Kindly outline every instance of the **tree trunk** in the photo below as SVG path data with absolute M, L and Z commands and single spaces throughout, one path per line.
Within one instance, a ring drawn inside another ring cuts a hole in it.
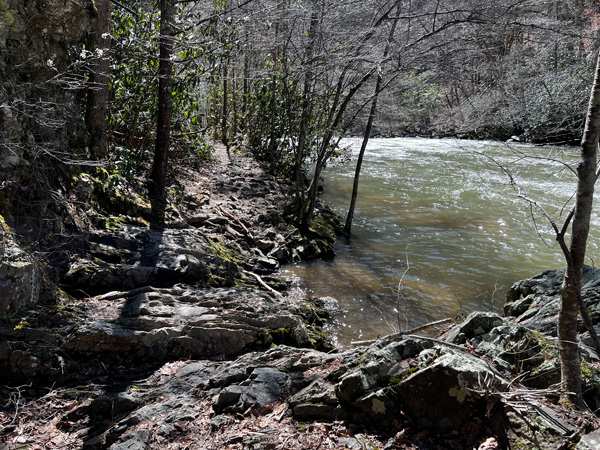
M 249 81 L 248 83 L 249 75 L 249 58 L 248 54 L 249 50 L 247 49 L 244 53 L 243 81 L 243 98 L 241 120 L 241 129 L 245 130 L 247 123 L 248 106 L 249 88 Z M 248 32 L 246 32 L 246 42 L 249 42 Z
M 94 0 L 98 14 L 93 33 L 94 43 L 91 47 L 95 54 L 91 64 L 91 70 L 89 78 L 86 111 L 86 124 L 90 139 L 89 146 L 91 157 L 96 160 L 108 158 L 107 125 L 107 114 L 109 93 L 110 65 L 110 47 L 111 43 L 110 30 L 110 17 L 111 13 L 110 0 Z
M 325 131 L 319 148 L 312 181 L 306 200 L 301 209 L 301 229 L 305 231 L 309 228 L 314 212 L 318 190 L 319 177 L 326 161 L 331 156 L 330 149 L 330 144 L 335 131 L 340 123 L 348 105 L 356 93 L 373 74 L 375 71 L 375 68 L 364 75 L 346 94 L 338 109 L 337 106 L 340 98 L 337 94 L 330 107 L 331 109 L 331 118 Z M 341 92 L 342 87 L 345 77 L 342 73 L 338 83 L 338 92 Z
M 222 120 L 221 127 L 221 140 L 226 147 L 229 156 L 229 147 L 227 133 L 227 126 L 228 104 L 228 82 L 227 78 L 228 74 L 227 65 L 225 62 L 223 65 L 223 93 L 222 91 L 223 97 L 222 109 L 221 120 Z
M 300 212 L 300 218 L 305 200 L 304 178 L 302 168 L 305 158 L 305 150 L 308 131 L 308 126 L 312 113 L 312 90 L 314 71 L 314 63 L 313 59 L 316 42 L 316 34 L 319 21 L 318 7 L 317 2 L 313 0 L 311 18 L 310 24 L 307 36 L 308 40 L 304 61 L 307 66 L 304 78 L 304 84 L 302 96 L 302 109 L 299 134 L 295 157 L 294 171 L 295 185 L 295 201 Z
M 367 145 L 370 138 L 373 123 L 377 108 L 377 104 L 379 95 L 383 81 L 383 74 L 381 68 L 379 68 L 376 83 L 374 95 L 372 101 L 369 115 L 366 126 L 364 135 L 356 165 L 350 206 L 347 215 L 344 231 L 347 235 L 350 235 L 358 193 L 360 173 Z M 398 18 L 392 24 L 384 52 L 382 60 L 386 60 L 389 50 L 397 24 Z
M 582 405 L 580 358 L 579 353 L 577 336 L 578 296 L 581 292 L 581 281 L 593 202 L 594 186 L 597 178 L 596 169 L 597 150 L 600 133 L 600 56 L 596 68 L 594 83 L 592 89 L 586 122 L 581 145 L 581 158 L 577 168 L 577 176 L 578 180 L 575 207 L 572 226 L 571 239 L 564 282 L 561 288 L 561 309 L 559 313 L 558 326 L 559 349 L 561 358 L 561 377 L 569 400 L 578 405 Z
M 159 87 L 157 132 L 153 168 L 149 178 L 150 192 L 153 203 L 153 214 L 160 223 L 164 220 L 164 208 L 166 201 L 165 193 L 171 133 L 172 99 L 172 59 L 174 45 L 173 30 L 175 7 L 174 0 L 160 0 L 161 13 L 159 55 Z

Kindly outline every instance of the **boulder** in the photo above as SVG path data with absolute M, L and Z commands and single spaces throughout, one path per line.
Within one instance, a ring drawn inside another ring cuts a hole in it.
M 471 415 L 484 416 L 488 404 L 485 397 L 486 392 L 507 390 L 508 383 L 501 374 L 485 361 L 463 352 L 448 351 L 429 366 L 416 372 L 405 380 L 401 381 L 394 390 L 401 405 L 403 411 L 407 414 L 421 426 L 443 430 L 461 426 Z
M 497 314 L 489 312 L 473 312 L 462 322 L 454 327 L 446 333 L 444 338 L 449 342 L 456 343 L 463 343 L 468 340 L 482 336 L 503 323 L 502 317 Z
M 12 261 L 8 261 L 0 263 L 0 317 L 3 317 L 11 313 L 35 306 L 39 298 L 41 281 L 39 272 L 35 264 L 23 256 L 23 259 Z
M 322 378 L 318 378 L 306 387 L 291 397 L 288 401 L 293 410 L 294 417 L 300 420 L 338 420 L 345 419 L 347 415 L 346 411 L 341 407 L 335 392 L 334 386 Z

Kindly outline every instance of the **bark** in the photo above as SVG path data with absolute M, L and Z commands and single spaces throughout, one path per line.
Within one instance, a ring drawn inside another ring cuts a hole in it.
M 243 96 L 242 111 L 241 128 L 245 130 L 247 123 L 248 105 L 249 89 L 249 85 L 248 81 L 249 77 L 249 59 L 248 54 L 249 50 L 244 52 L 243 80 Z M 246 32 L 246 42 L 249 42 L 248 32 Z
M 110 60 L 109 56 L 111 43 L 110 32 L 110 17 L 111 13 L 110 0 L 94 0 L 98 14 L 92 37 L 95 44 L 91 49 L 96 53 L 91 63 L 91 71 L 89 76 L 86 112 L 86 124 L 89 136 L 89 147 L 92 158 L 98 160 L 108 158 L 107 123 L 107 114 L 109 94 L 110 66 Z
M 159 88 L 157 132 L 153 168 L 149 178 L 151 196 L 153 200 L 153 211 L 156 204 L 155 216 L 160 222 L 164 217 L 164 207 L 166 200 L 165 192 L 171 134 L 172 98 L 172 59 L 174 44 L 173 29 L 175 6 L 174 0 L 160 0 L 161 13 L 159 55 Z
M 561 377 L 569 399 L 577 405 L 582 405 L 580 358 L 577 339 L 577 320 L 579 308 L 578 300 L 581 296 L 581 281 L 593 202 L 594 186 L 597 178 L 596 165 L 598 142 L 600 134 L 600 57 L 597 63 L 594 83 L 592 89 L 586 122 L 581 145 L 581 158 L 577 168 L 577 176 L 578 180 L 575 206 L 572 223 L 571 240 L 567 257 L 567 268 L 564 281 L 561 289 L 561 309 L 559 314 L 558 325 L 559 348 L 561 359 Z

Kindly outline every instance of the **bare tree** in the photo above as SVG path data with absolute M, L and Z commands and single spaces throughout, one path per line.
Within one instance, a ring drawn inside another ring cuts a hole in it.
M 356 165 L 355 173 L 353 181 L 353 188 L 351 196 L 351 200 L 345 223 L 344 232 L 349 235 L 351 230 L 358 193 L 360 175 L 365 152 L 369 141 L 377 109 L 377 104 L 380 93 L 382 89 L 383 79 L 383 72 L 381 67 L 378 67 L 378 73 L 370 110 L 365 129 L 364 135 Z M 381 63 L 383 64 L 388 55 L 398 21 L 398 19 L 394 19 L 391 27 Z
M 576 176 L 577 184 L 574 204 L 560 227 L 547 211 L 536 201 L 524 193 L 509 170 L 494 159 L 489 157 L 510 179 L 510 183 L 521 198 L 528 202 L 533 210 L 538 210 L 549 222 L 565 259 L 566 265 L 564 278 L 560 292 L 561 300 L 557 326 L 561 371 L 561 380 L 565 389 L 565 398 L 579 407 L 584 406 L 582 391 L 580 358 L 578 336 L 578 318 L 580 314 L 592 340 L 596 353 L 600 356 L 600 342 L 594 328 L 582 296 L 582 277 L 586 251 L 587 238 L 589 234 L 595 184 L 600 173 L 597 166 L 597 153 L 600 134 L 600 55 L 597 60 L 594 81 L 591 92 L 585 129 L 583 135 L 579 162 L 576 169 L 571 169 Z M 565 237 L 571 227 L 571 242 L 568 245 Z M 531 158 L 533 156 L 519 153 L 521 159 Z
M 580 161 L 577 167 L 577 189 L 574 209 L 569 215 L 561 231 L 558 235 L 558 240 L 567 262 L 564 281 L 561 288 L 561 306 L 558 323 L 559 348 L 561 359 L 561 377 L 567 391 L 570 400 L 577 405 L 582 405 L 580 357 L 579 353 L 577 335 L 577 318 L 579 310 L 586 318 L 586 313 L 581 294 L 581 282 L 592 209 L 595 183 L 598 177 L 597 166 L 597 153 L 600 134 L 600 56 L 597 62 L 585 127 L 582 140 Z M 571 239 L 568 249 L 564 241 L 564 234 L 572 218 Z M 590 333 L 595 333 L 588 318 L 586 324 Z

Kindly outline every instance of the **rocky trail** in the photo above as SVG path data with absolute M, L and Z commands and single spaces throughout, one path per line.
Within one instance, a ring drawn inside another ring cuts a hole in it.
M 40 281 L 42 275 L 9 236 L 0 269 L 0 380 L 0 449 L 414 449 L 597 448 L 599 422 L 591 412 L 567 410 L 558 404 L 559 380 L 555 332 L 560 272 L 547 272 L 514 285 L 509 294 L 504 316 L 484 312 L 472 313 L 463 322 L 453 324 L 436 338 L 405 335 L 344 351 L 333 348 L 322 328 L 330 315 L 321 299 L 298 299 L 287 294 L 287 283 L 276 276 L 280 265 L 293 260 L 333 256 L 332 246 L 342 223 L 327 209 L 321 206 L 309 234 L 304 236 L 284 219 L 287 190 L 248 155 L 219 149 L 215 161 L 198 169 L 187 168 L 164 229 L 148 225 L 149 205 L 133 193 L 107 194 L 103 180 L 85 174 L 74 180 L 73 192 L 86 221 L 85 232 L 54 237 L 46 252 L 61 286 L 59 291 Z M 586 399 L 592 412 L 600 409 L 600 367 L 582 334 Z M 587 268 L 584 292 L 594 323 L 600 323 L 600 272 Z

